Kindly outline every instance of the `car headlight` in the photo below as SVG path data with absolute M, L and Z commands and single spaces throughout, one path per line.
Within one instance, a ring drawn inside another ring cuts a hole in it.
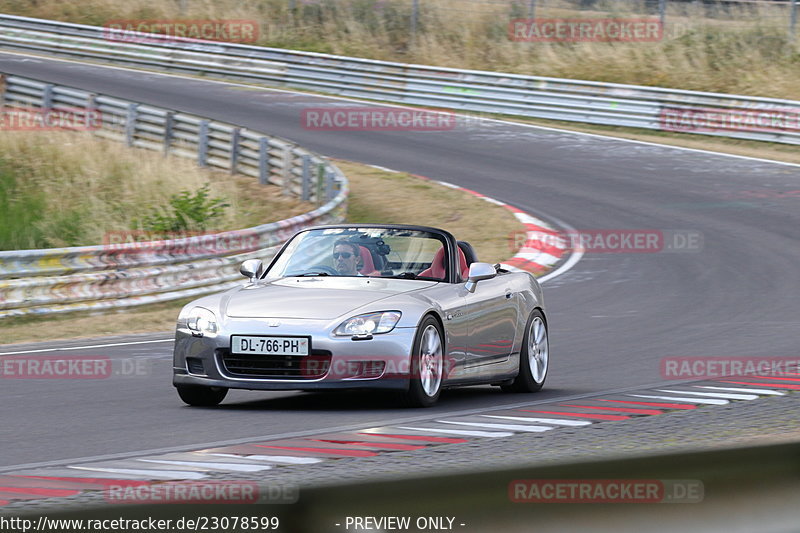
M 402 315 L 401 311 L 383 311 L 358 315 L 347 319 L 334 330 L 334 335 L 344 336 L 363 335 L 380 334 L 390 332 L 398 322 Z
M 187 326 L 190 330 L 207 334 L 215 334 L 217 331 L 217 319 L 213 312 L 201 307 L 195 307 L 190 312 L 187 318 Z

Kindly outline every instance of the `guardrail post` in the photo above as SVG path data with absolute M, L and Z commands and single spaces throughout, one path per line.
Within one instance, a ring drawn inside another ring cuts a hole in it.
M 53 92 L 54 84 L 46 84 L 44 88 L 42 99 L 42 109 L 48 109 L 52 108 Z
M 317 169 L 317 173 L 316 192 L 315 199 L 318 205 L 321 205 L 323 202 L 323 188 L 325 176 L 325 166 L 323 163 L 319 163 Z
M 790 45 L 794 43 L 796 35 L 797 14 L 798 10 L 798 0 L 791 0 L 791 6 L 789 34 L 789 41 Z
M 269 181 L 269 139 L 266 137 L 259 137 L 259 184 L 266 185 Z
M 85 115 L 87 118 L 87 125 L 90 116 L 97 112 L 97 102 L 96 104 L 97 95 L 93 94 L 88 94 L 86 100 L 85 111 Z M 103 119 L 102 115 L 98 114 L 100 118 L 100 127 L 97 129 L 103 129 L 104 126 L 106 126 L 105 120 Z
M 293 159 L 292 148 L 291 144 L 284 147 L 282 161 L 282 183 L 283 195 L 287 196 L 291 195 L 292 175 Z
M 174 133 L 174 112 L 168 111 L 165 116 L 164 135 L 163 147 L 164 149 L 164 156 L 170 153 L 172 140 Z
M 230 168 L 230 173 L 233 174 L 237 172 L 239 156 L 240 146 L 241 132 L 240 128 L 234 128 L 231 135 L 231 145 Z
M 334 194 L 335 173 L 329 168 L 326 173 L 325 188 L 325 200 L 326 202 L 331 200 Z
M 5 107 L 6 103 L 7 76 L 6 74 L 0 74 L 0 107 Z
M 305 154 L 302 157 L 302 193 L 301 197 L 302 201 L 309 201 L 310 197 L 311 189 L 311 159 L 309 155 Z
M 127 146 L 133 146 L 135 135 L 136 120 L 138 112 L 139 104 L 129 104 L 127 108 L 127 112 L 125 128 L 125 141 Z
M 200 122 L 198 134 L 198 165 L 202 167 L 207 167 L 208 151 L 208 146 L 209 120 L 201 120 Z
M 658 4 L 659 14 L 659 20 L 660 22 L 662 35 L 664 34 L 666 19 L 666 0 L 659 0 Z

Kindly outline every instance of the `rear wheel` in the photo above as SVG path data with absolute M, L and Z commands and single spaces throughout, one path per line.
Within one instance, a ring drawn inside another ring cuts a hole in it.
M 512 383 L 501 386 L 502 390 L 509 392 L 535 392 L 540 390 L 544 385 L 549 365 L 549 344 L 547 327 L 544 316 L 539 310 L 534 310 L 531 315 L 526 326 L 526 330 L 523 338 L 520 356 L 519 373 Z
M 191 406 L 203 406 L 205 407 L 218 405 L 224 399 L 228 392 L 228 388 L 218 387 L 190 386 L 183 385 L 176 386 L 179 397 L 186 403 Z
M 442 333 L 437 321 L 431 316 L 427 316 L 419 326 L 415 339 L 412 353 L 409 388 L 404 397 L 404 403 L 409 406 L 416 407 L 428 407 L 434 405 L 438 399 L 441 392 L 443 373 L 443 360 L 444 346 Z

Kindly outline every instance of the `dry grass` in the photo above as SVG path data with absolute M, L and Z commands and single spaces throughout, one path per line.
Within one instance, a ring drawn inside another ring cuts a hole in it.
M 152 305 L 125 311 L 90 314 L 69 314 L 57 317 L 19 318 L 0 319 L 0 334 L 5 344 L 35 342 L 51 340 L 86 338 L 103 336 L 158 332 L 174 332 L 176 320 L 181 307 L 191 300 L 178 301 Z
M 386 172 L 361 164 L 340 161 L 336 163 L 350 179 L 349 221 L 371 223 L 413 223 L 437 226 L 449 230 L 457 237 L 473 244 L 481 261 L 496 262 L 514 255 L 508 246 L 508 234 L 525 229 L 508 210 L 478 199 L 466 193 L 403 174 Z M 37 317 L 8 318 L 0 320 L 0 336 L 4 343 L 13 343 L 173 330 L 178 311 L 187 302 L 182 301 L 154 305 L 132 310 L 91 315 L 69 315 L 55 318 Z M 447 215 L 436 214 L 443 203 L 451 207 Z
M 139 149 L 132 150 L 117 142 L 100 139 L 87 133 L 0 131 L 0 168 L 3 178 L 1 194 L 11 207 L 29 202 L 36 207 L 37 213 L 18 227 L 13 227 L 15 220 L 5 220 L 3 233 L 6 248 L 20 249 L 101 244 L 106 233 L 141 229 L 141 217 L 154 208 L 166 208 L 170 197 L 182 191 L 194 191 L 209 183 L 212 197 L 223 197 L 230 204 L 221 218 L 210 223 L 208 230 L 222 230 L 242 228 L 284 218 L 310 210 L 311 206 L 283 196 L 276 187 L 259 187 L 252 178 L 201 169 L 192 160 L 176 157 L 163 157 L 160 153 Z
M 188 13 L 180 14 L 178 0 L 155 2 L 147 0 L 64 0 L 55 3 L 25 0 L 0 0 L 1 12 L 99 25 L 116 18 L 250 19 L 260 22 L 260 38 L 257 44 L 407 62 L 571 78 L 800 99 L 800 50 L 787 42 L 788 7 L 766 3 L 757 6 L 745 5 L 726 9 L 685 2 L 670 2 L 665 40 L 651 43 L 520 43 L 507 39 L 508 22 L 514 17 L 527 17 L 526 2 L 476 2 L 464 0 L 438 0 L 422 3 L 417 38 L 412 44 L 409 37 L 410 2 L 406 0 L 295 0 L 296 11 L 288 11 L 289 0 L 188 0 Z M 582 10 L 566 0 L 549 0 L 539 6 L 536 17 L 652 17 L 656 8 L 637 1 L 594 0 Z
M 460 240 L 468 241 L 475 249 L 480 261 L 494 263 L 508 259 L 515 251 L 509 246 L 513 241 L 513 233 L 524 228 L 508 210 L 479 199 L 462 191 L 455 190 L 402 173 L 392 173 L 364 165 L 340 161 L 335 162 L 350 179 L 352 188 L 348 211 L 348 219 L 353 222 L 376 223 L 404 223 L 426 225 L 446 229 Z M 441 205 L 447 205 L 447 210 L 440 209 Z

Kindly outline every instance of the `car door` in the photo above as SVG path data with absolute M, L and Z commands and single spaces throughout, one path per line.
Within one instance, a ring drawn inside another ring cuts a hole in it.
M 514 345 L 518 316 L 518 295 L 513 292 L 510 276 L 499 275 L 491 279 L 479 281 L 474 292 L 466 294 L 466 304 L 468 319 L 468 332 L 466 365 L 471 376 L 482 377 L 490 375 L 496 371 L 498 365 L 508 361 Z
M 435 287 L 425 290 L 425 296 L 438 303 L 441 312 L 445 338 L 446 352 L 444 356 L 444 376 L 450 380 L 457 380 L 463 376 L 467 360 L 468 320 L 466 305 L 466 297 L 468 293 L 463 284 L 440 283 Z

